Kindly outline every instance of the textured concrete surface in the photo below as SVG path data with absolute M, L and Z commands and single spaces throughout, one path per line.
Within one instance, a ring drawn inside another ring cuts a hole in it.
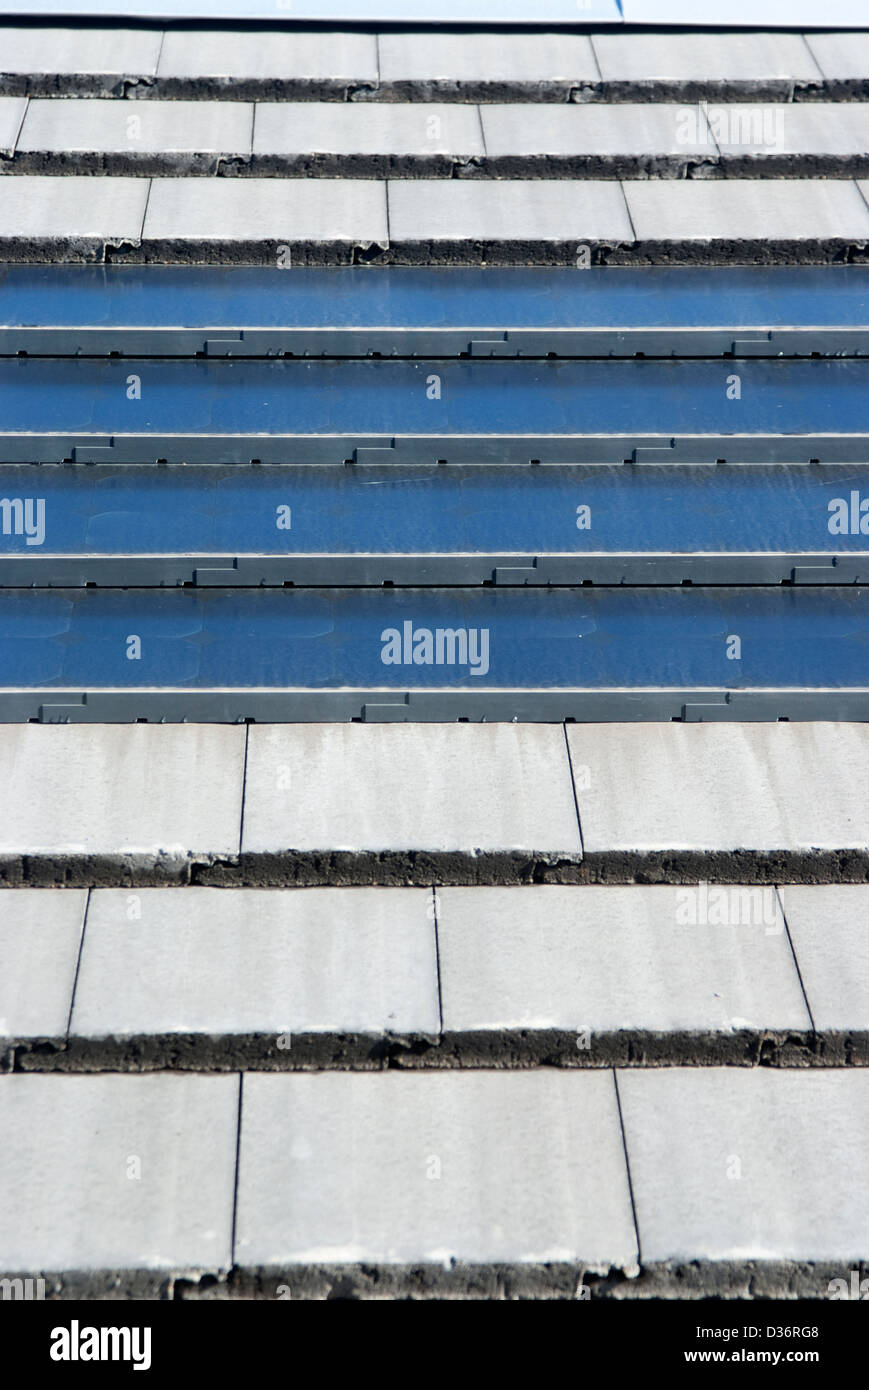
M 849 31 L 806 34 L 806 43 L 820 71 L 825 78 L 840 81 L 852 79 L 869 80 L 869 33 Z
M 15 149 L 18 135 L 24 116 L 27 103 L 24 99 L 9 97 L 0 97 L 0 157 L 10 156 Z
M 260 173 L 288 168 L 302 172 L 332 172 L 350 175 L 401 172 L 403 168 L 449 173 L 458 165 L 483 158 L 484 148 L 478 109 L 474 105 L 442 104 L 403 104 L 271 103 L 257 103 L 253 149 L 255 170 Z
M 347 82 L 375 82 L 378 74 L 376 35 L 335 30 L 331 28 L 322 30 L 251 29 L 247 30 L 168 30 L 164 35 L 157 71 L 160 77 L 279 78 L 289 77 Z
M 706 240 L 722 243 L 737 242 L 861 242 L 869 241 L 869 210 L 856 185 L 849 181 L 728 179 L 724 180 L 638 181 L 622 184 L 638 242 L 692 242 Z
M 635 1265 L 636 1245 L 615 1092 L 611 1075 L 543 1072 L 505 1075 L 480 1072 L 457 1075 L 297 1076 L 245 1078 L 242 1110 L 236 1260 L 261 1265 L 361 1262 L 406 1263 L 584 1261 L 593 1268 Z
M 243 254 L 247 248 L 267 245 L 270 259 L 274 262 L 280 246 L 295 243 L 350 247 L 387 242 L 386 185 L 369 180 L 337 179 L 251 179 L 245 180 L 176 178 L 152 180 L 143 237 L 162 251 L 178 247 L 195 254 L 197 247 L 205 254 L 225 246 L 230 253 Z
M 53 259 L 77 258 L 102 251 L 106 244 L 137 243 L 141 235 L 148 195 L 148 182 L 144 180 L 116 178 L 94 179 L 70 175 L 60 179 L 44 176 L 23 176 L 3 181 L 0 203 L 0 251 L 6 242 L 14 242 L 19 252 L 32 255 L 49 254 Z
M 244 729 L 219 726 L 28 726 L 0 725 L 0 761 L 4 774 L 4 794 L 0 817 L 0 855 L 86 856 L 108 852 L 116 856 L 159 856 L 184 860 L 196 852 L 232 853 L 238 850 L 244 753 Z
M 369 102 L 364 104 L 323 101 L 150 100 L 133 106 L 117 99 L 23 99 L 0 96 L 0 171 L 22 175 L 53 173 L 240 175 L 349 178 L 460 177 L 555 180 L 766 177 L 859 176 L 869 172 L 869 102 L 632 103 L 501 103 Z
M 619 1073 L 619 1088 L 643 1262 L 681 1259 L 843 1261 L 848 1268 L 865 1257 L 869 1236 L 869 1212 L 865 1200 L 865 1157 L 869 1131 L 869 1072 L 857 1069 L 808 1074 L 777 1071 L 700 1070 L 681 1069 Z
M 537 849 L 579 856 L 581 847 L 564 737 L 560 727 L 533 725 L 338 725 L 250 726 L 242 851 L 273 852 L 284 850 L 419 850 L 480 852 Z
M 748 1028 L 807 1030 L 810 1022 L 774 888 L 711 890 L 706 886 L 690 888 L 656 887 L 539 887 L 527 889 L 442 889 L 438 894 L 438 928 L 444 1026 L 447 1031 L 544 1029 L 575 1030 L 577 1050 L 594 1049 L 596 1033 L 635 1030 L 667 1032 L 733 1032 Z
M 869 103 L 812 103 L 731 105 L 706 108 L 705 112 L 722 158 L 720 168 L 723 172 L 771 177 L 795 174 L 865 174 L 869 165 Z
M 0 729 L 0 756 L 9 767 L 6 802 L 0 816 L 0 887 L 144 887 L 169 883 L 208 887 L 399 886 L 710 882 L 734 885 L 853 883 L 869 882 L 869 855 L 864 818 L 866 726 L 857 724 L 789 724 L 567 725 L 567 740 L 558 725 L 251 725 L 249 731 L 243 843 L 240 847 L 245 730 L 226 726 L 6 726 Z
M 506 175 L 536 173 L 548 179 L 569 172 L 608 172 L 612 177 L 642 173 L 681 178 L 697 161 L 716 159 L 717 151 L 701 107 L 687 119 L 684 107 L 673 104 L 645 104 L 614 105 L 572 104 L 560 107 L 495 104 L 480 108 L 488 166 Z
M 15 165 L 36 173 L 43 164 L 61 172 L 67 164 L 84 172 L 156 172 L 173 169 L 215 172 L 221 159 L 250 160 L 254 106 L 242 102 L 152 101 L 134 106 L 117 100 L 30 100 L 17 147 Z
M 404 264 L 602 264 L 688 264 L 817 263 L 869 259 L 869 209 L 857 183 L 845 179 L 633 178 L 488 179 L 483 177 L 390 179 L 363 178 L 187 177 L 50 177 L 21 173 L 10 180 L 0 207 L 0 253 L 9 261 L 105 260 L 277 264 L 385 263 Z
M 229 892 L 196 888 L 151 890 L 132 897 L 125 890 L 93 893 L 72 1014 L 72 1033 L 83 1038 L 177 1033 L 280 1035 L 287 1051 L 295 1033 L 435 1034 L 439 1026 L 436 948 L 431 896 L 423 890 L 321 890 Z
M 81 891 L 42 893 L 25 890 L 11 890 L 0 894 L 0 1037 L 56 1036 L 64 1034 L 67 1026 L 79 952 L 87 894 Z
M 816 1028 L 847 1031 L 869 1028 L 869 887 L 849 885 L 810 888 L 790 887 L 782 892 L 788 926 Z
M 0 1076 L 0 1179 L 4 1193 L 0 1230 L 0 1262 L 4 1272 L 125 1269 L 226 1268 L 230 1263 L 239 1084 L 237 1077 L 188 1077 L 165 1075 L 149 1077 Z
M 710 850 L 801 851 L 866 848 L 869 835 L 864 809 L 869 793 L 869 728 L 859 724 L 704 724 L 567 726 L 567 737 L 578 785 L 579 813 L 586 854 L 605 851 Z
M 93 74 L 138 77 L 155 75 L 163 37 L 159 30 L 116 27 L 50 27 L 4 24 L 0 28 L 0 72 L 12 74 L 35 75 L 89 75 Z
M 608 82 L 650 82 L 674 80 L 723 83 L 737 81 L 759 83 L 778 81 L 790 84 L 816 81 L 821 74 L 806 40 L 803 35 L 762 31 L 742 32 L 719 31 L 678 33 L 664 31 L 659 33 L 607 32 L 593 34 L 592 45 L 602 78 Z
M 387 83 L 472 82 L 570 83 L 593 82 L 599 77 L 590 38 L 582 34 L 533 32 L 529 33 L 487 33 L 462 31 L 384 32 L 379 36 L 380 80 Z
M 545 241 L 578 243 L 587 240 L 632 241 L 633 234 L 620 187 L 613 182 L 508 180 L 491 183 L 475 181 L 431 182 L 393 180 L 388 185 L 390 240 L 419 244 L 422 250 L 428 243 L 445 242 L 453 245 L 463 241 L 482 244 L 501 241 L 521 244 Z

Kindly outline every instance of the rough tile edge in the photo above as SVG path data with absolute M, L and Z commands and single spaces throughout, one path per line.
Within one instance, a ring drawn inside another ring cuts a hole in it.
M 0 854 L 0 888 L 132 887 L 185 885 L 193 881 L 197 871 L 203 864 L 214 862 L 214 856 L 192 852 L 177 854 L 159 853 L 42 854 L 32 855 Z M 220 861 L 230 869 L 234 861 L 230 855 Z
M 0 96 L 114 98 L 133 100 L 195 100 L 400 103 L 519 104 L 604 103 L 608 104 L 719 101 L 759 102 L 859 101 L 869 99 L 869 77 L 800 79 L 783 78 L 733 79 L 493 79 L 393 79 L 377 83 L 370 79 L 281 77 L 184 76 L 115 74 L 35 73 L 28 74 L 0 72 Z
M 542 1068 L 580 1069 L 701 1067 L 841 1068 L 869 1066 L 869 1030 L 784 1030 L 748 1028 L 729 1033 L 706 1030 L 655 1031 L 629 1028 L 609 1031 L 517 1028 L 446 1032 L 441 1036 L 423 1033 L 402 1034 L 343 1031 L 217 1034 L 199 1033 L 162 1033 L 96 1037 L 33 1037 L 4 1039 L 0 1047 L 0 1073 L 134 1074 L 167 1071 L 192 1073 L 354 1071 L 532 1070 Z
M 869 883 L 869 847 L 825 850 L 689 850 L 568 852 L 564 851 L 320 851 L 246 852 L 234 856 L 195 852 L 187 855 L 0 855 L 0 888 L 193 886 L 226 888 L 502 886 L 609 884 L 652 884 L 695 885 L 699 882 L 731 885 L 824 885 Z
M 617 181 L 704 179 L 861 179 L 869 177 L 869 153 L 754 152 L 718 155 L 687 151 L 683 153 L 613 153 L 466 155 L 459 153 L 266 153 L 191 151 L 173 152 L 33 150 L 13 153 L 0 152 L 0 176 L 51 176 L 163 178 L 392 179 L 536 180 L 549 182 L 583 179 Z
M 685 266 L 869 264 L 869 241 L 841 238 L 786 240 L 741 239 L 612 241 L 583 235 L 580 224 L 572 240 L 495 240 L 479 239 L 366 242 L 350 240 L 319 241 L 303 240 L 201 238 L 107 242 L 92 238 L 0 238 L 0 261 L 31 264 L 82 263 L 112 263 L 186 265 L 274 265 L 279 246 L 289 247 L 295 266 L 383 264 L 417 266 L 576 266 L 579 253 L 585 266 Z
M 688 884 L 702 882 L 751 886 L 760 885 L 866 883 L 869 879 L 869 850 L 861 848 L 844 849 L 768 850 L 737 849 L 716 851 L 692 850 L 625 851 L 619 850 L 586 851 L 583 861 L 583 883 Z
M 781 1299 L 828 1299 L 833 1279 L 849 1281 L 855 1262 L 751 1260 L 717 1261 L 655 1262 L 628 1269 L 575 1262 L 554 1264 L 471 1264 L 467 1263 L 386 1265 L 375 1262 L 348 1265 L 308 1264 L 204 1270 L 177 1269 L 167 1273 L 130 1269 L 113 1270 L 15 1271 L 0 1274 L 0 1279 L 43 1281 L 39 1296 L 48 1301 L 117 1299 L 163 1301 L 220 1300 L 436 1300 L 453 1299 L 491 1301 L 537 1300 L 616 1301 L 635 1299 L 690 1301 L 711 1298 L 743 1301 Z M 856 1261 L 859 1279 L 869 1270 L 867 1263 Z

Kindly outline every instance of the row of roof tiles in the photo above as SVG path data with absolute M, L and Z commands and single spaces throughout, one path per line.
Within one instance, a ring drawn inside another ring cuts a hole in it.
M 146 178 L 23 175 L 3 180 L 0 204 L 0 251 L 6 260 L 102 260 L 109 248 L 123 245 L 128 258 L 246 260 L 286 264 L 294 246 L 302 260 L 349 261 L 360 248 L 395 261 L 512 262 L 533 254 L 541 261 L 573 263 L 581 246 L 585 265 L 600 257 L 600 245 L 621 247 L 623 259 L 751 259 L 761 253 L 765 258 L 823 259 L 869 243 L 869 183 L 849 180 L 497 180 L 256 179 Z
M 524 105 L 374 104 L 154 101 L 136 109 L 118 100 L 36 99 L 0 97 L 0 153 L 13 161 L 2 172 L 68 170 L 83 172 L 314 172 L 352 174 L 424 173 L 569 176 L 573 174 L 660 176 L 818 173 L 859 174 L 869 171 L 869 103 L 722 105 L 637 104 L 534 107 Z
M 540 853 L 578 863 L 581 855 L 612 856 L 615 875 L 620 852 L 792 852 L 851 851 L 857 875 L 869 841 L 864 811 L 869 792 L 869 727 L 862 724 L 785 724 L 543 725 L 407 724 L 207 725 L 0 726 L 0 754 L 6 772 L 0 831 L 6 882 L 21 878 L 20 856 L 70 857 L 68 880 L 78 860 L 86 877 L 88 856 L 108 855 L 131 873 L 137 861 L 182 877 L 192 858 L 231 860 L 240 850 L 269 855 L 291 852 L 418 852 L 417 882 L 433 882 L 424 852 L 465 851 L 464 881 L 475 882 L 473 863 L 496 852 Z M 721 874 L 740 882 L 723 860 L 713 861 Z
M 445 1066 L 481 1060 L 508 1066 L 528 1062 L 528 1030 L 545 1035 L 546 1056 L 567 1065 L 602 1066 L 633 1051 L 633 1061 L 757 1060 L 777 1032 L 788 1035 L 782 1062 L 836 1064 L 869 1054 L 869 886 L 729 886 L 689 885 L 244 890 L 197 888 L 62 890 L 8 889 L 0 893 L 0 1054 L 17 1047 L 16 1069 L 168 1066 L 223 1069 L 239 1061 L 272 1069 L 385 1064 L 384 1039 L 406 1040 L 393 1050 L 404 1065 Z M 409 1052 L 409 1038 L 431 1043 Z
M 90 1272 L 101 1272 L 115 1296 L 128 1290 L 131 1274 L 150 1272 L 154 1284 L 181 1272 L 225 1272 L 231 1264 L 279 1274 L 260 1290 L 267 1298 L 303 1296 L 312 1266 L 357 1266 L 397 1266 L 466 1264 L 453 1278 L 473 1282 L 473 1270 L 504 1263 L 548 1293 L 563 1283 L 569 1297 L 587 1272 L 620 1275 L 620 1293 L 645 1292 L 657 1268 L 676 1266 L 683 1295 L 692 1261 L 694 1285 L 763 1289 L 766 1262 L 777 1261 L 780 1281 L 821 1298 L 864 1257 L 869 1231 L 863 1176 L 869 1128 L 869 1073 L 852 1069 L 805 1075 L 765 1069 L 663 1069 L 636 1071 L 467 1072 L 446 1074 L 181 1076 L 8 1076 L 0 1078 L 0 1173 L 5 1191 L 3 1261 L 8 1272 L 57 1272 L 60 1296 L 76 1296 Z M 477 1294 L 487 1292 L 486 1275 L 476 1277 Z
M 144 28 L 51 28 L 5 25 L 0 30 L 0 73 L 7 82 L 26 78 L 29 90 L 115 90 L 137 97 L 203 82 L 230 96 L 244 82 L 320 85 L 325 93 L 360 98 L 410 91 L 420 98 L 442 86 L 456 91 L 506 85 L 532 100 L 593 98 L 596 91 L 625 84 L 631 89 L 661 83 L 688 84 L 691 88 L 735 84 L 760 94 L 790 95 L 839 83 L 861 83 L 869 80 L 869 32 L 841 32 L 799 34 L 770 32 L 616 33 L 583 34 L 558 32 L 505 33 L 428 31 L 382 33 L 288 30 L 160 30 Z

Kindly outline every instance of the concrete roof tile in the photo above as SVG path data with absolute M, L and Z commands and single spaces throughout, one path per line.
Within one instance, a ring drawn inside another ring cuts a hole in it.
M 786 886 L 780 890 L 788 927 L 808 1000 L 817 1030 L 869 1030 L 869 887 L 857 884 Z
M 326 79 L 374 82 L 377 78 L 377 39 L 374 34 L 327 29 L 306 31 L 258 28 L 244 31 L 215 28 L 204 30 L 169 29 L 165 34 L 157 71 L 160 77 L 289 78 Z
M 8 1272 L 126 1269 L 226 1268 L 230 1264 L 239 1082 L 235 1076 L 39 1076 L 18 1074 L 0 1077 L 0 1179 L 4 1195 L 2 1264 Z
M 825 33 L 813 33 L 805 35 L 807 44 L 823 76 L 831 80 L 869 79 L 869 32 L 838 31 Z
M 151 100 L 134 103 L 108 99 L 31 99 L 18 144 L 19 152 L 120 152 L 125 154 L 202 152 L 244 156 L 250 155 L 254 106 L 240 102 L 172 101 Z
M 558 726 L 527 725 L 399 724 L 381 725 L 333 724 L 329 725 L 251 726 L 248 751 L 243 850 L 269 852 L 285 849 L 388 850 L 395 848 L 475 852 L 479 850 L 522 850 L 537 846 L 579 855 L 580 843 L 563 733 Z
M 71 1004 L 87 897 L 87 892 L 77 890 L 49 893 L 32 892 L 28 889 L 7 889 L 0 893 L 0 1036 L 23 1038 L 60 1036 L 65 1033 Z
M 187 857 L 193 851 L 238 852 L 245 731 L 220 725 L 174 726 L 146 725 L 60 725 L 48 726 L 0 724 L 0 755 L 4 769 L 4 793 L 0 818 L 0 852 L 98 855 L 105 852 Z
M 543 1262 L 582 1259 L 591 1267 L 633 1266 L 636 1247 L 614 1087 L 610 1073 L 544 1072 L 477 1072 L 424 1074 L 248 1076 L 243 1103 L 236 1258 L 242 1263 L 279 1264 L 368 1261 L 398 1262 Z
M 660 154 L 682 155 L 703 154 L 714 155 L 715 149 L 699 107 L 697 121 L 686 121 L 685 104 L 624 103 L 615 105 L 599 104 L 531 105 L 517 104 L 483 105 L 480 109 L 488 157 L 495 158 L 507 155 L 567 156 L 576 154 L 606 156 L 628 154 L 650 158 Z
M 438 889 L 438 936 L 445 1030 L 545 1028 L 605 1032 L 633 1029 L 731 1032 L 746 1028 L 809 1029 L 810 1022 L 774 887 L 710 889 L 706 886 L 630 886 Z
M 105 177 L 65 176 L 61 178 L 38 175 L 4 177 L 0 202 L 0 239 L 46 239 L 67 246 L 78 241 L 139 241 L 148 195 L 148 180 Z
M 685 1068 L 618 1072 L 618 1080 L 643 1261 L 698 1259 L 860 1261 L 869 1243 L 869 1209 L 865 1201 L 865 1156 L 869 1135 L 869 1071 L 854 1068 L 810 1073 L 758 1068 Z
M 134 919 L 127 889 L 92 892 L 71 1028 L 80 1037 L 189 1033 L 230 1034 L 355 1033 L 434 1034 L 439 1025 L 435 935 L 430 893 L 423 889 L 301 889 L 283 892 L 199 888 L 146 890 L 134 896 Z
M 746 847 L 761 851 L 865 847 L 869 842 L 865 810 L 869 794 L 869 727 L 860 724 L 810 723 L 743 724 L 689 723 L 649 725 L 568 725 L 567 735 L 574 772 L 578 775 L 578 800 L 585 852 L 680 849 L 728 851 Z
M 27 105 L 27 98 L 5 97 L 0 97 L 0 155 L 11 156 L 16 146 L 17 140 Z
M 856 185 L 850 181 L 791 179 L 740 179 L 702 180 L 629 180 L 622 185 L 638 241 L 701 240 L 729 242 L 751 240 L 869 240 L 869 210 Z
M 461 31 L 416 32 L 386 31 L 379 35 L 380 77 L 383 82 L 420 81 L 513 81 L 526 82 L 595 81 L 598 74 L 589 37 L 583 34 L 549 33 L 491 33 Z
M 483 156 L 483 145 L 477 108 L 473 105 L 422 103 L 264 103 L 257 103 L 253 148 L 255 154 L 309 155 L 322 152 L 340 155 L 365 154 L 430 155 L 439 153 L 465 158 Z
M 712 82 L 782 79 L 797 81 L 818 80 L 820 73 L 802 35 L 762 31 L 732 32 L 711 30 L 680 33 L 665 31 L 658 33 L 612 31 L 592 35 L 592 43 L 603 80 L 607 82 L 680 80 Z
M 130 28 L 50 27 L 4 24 L 0 28 L 0 72 L 14 74 L 100 74 L 124 76 L 154 76 L 163 37 L 159 29 Z
M 249 179 L 154 178 L 143 233 L 145 241 L 196 240 L 206 242 L 272 242 L 276 245 L 294 241 L 369 243 L 388 241 L 385 184 L 363 179 Z
M 569 180 L 504 180 L 484 182 L 479 180 L 393 180 L 388 184 L 390 235 L 393 241 L 531 240 L 581 242 L 585 239 L 633 241 L 633 234 L 620 185 L 613 181 Z

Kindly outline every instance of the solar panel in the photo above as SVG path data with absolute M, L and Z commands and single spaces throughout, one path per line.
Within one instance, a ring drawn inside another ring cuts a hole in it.
M 0 269 L 0 354 L 208 356 L 322 355 L 627 356 L 638 353 L 668 356 L 862 354 L 869 352 L 869 267 L 694 268 L 486 269 L 345 268 L 175 267 L 9 265 Z
M 869 621 L 862 589 L 766 589 L 420 590 L 282 591 L 1 591 L 0 596 L 0 718 L 210 718 L 219 707 L 223 718 L 325 718 L 342 711 L 345 716 L 408 718 L 409 702 L 423 697 L 423 717 L 517 717 L 587 717 L 608 701 L 640 718 L 661 718 L 661 710 L 709 705 L 725 718 L 736 696 L 743 695 L 768 717 L 780 718 L 802 706 L 869 714 Z
M 315 361 L 109 361 L 8 359 L 0 363 L 0 462 L 231 462 L 340 463 L 349 458 L 368 463 L 575 462 L 755 462 L 862 461 L 869 443 L 869 364 L 864 360 L 700 362 L 672 361 Z
M 99 465 L 71 465 L 61 468 L 5 468 L 0 483 L 0 586 L 143 585 L 501 585 L 755 583 L 850 584 L 869 581 L 869 465 L 842 467 L 721 466 L 714 468 L 633 467 L 392 469 L 275 467 L 109 468 Z

